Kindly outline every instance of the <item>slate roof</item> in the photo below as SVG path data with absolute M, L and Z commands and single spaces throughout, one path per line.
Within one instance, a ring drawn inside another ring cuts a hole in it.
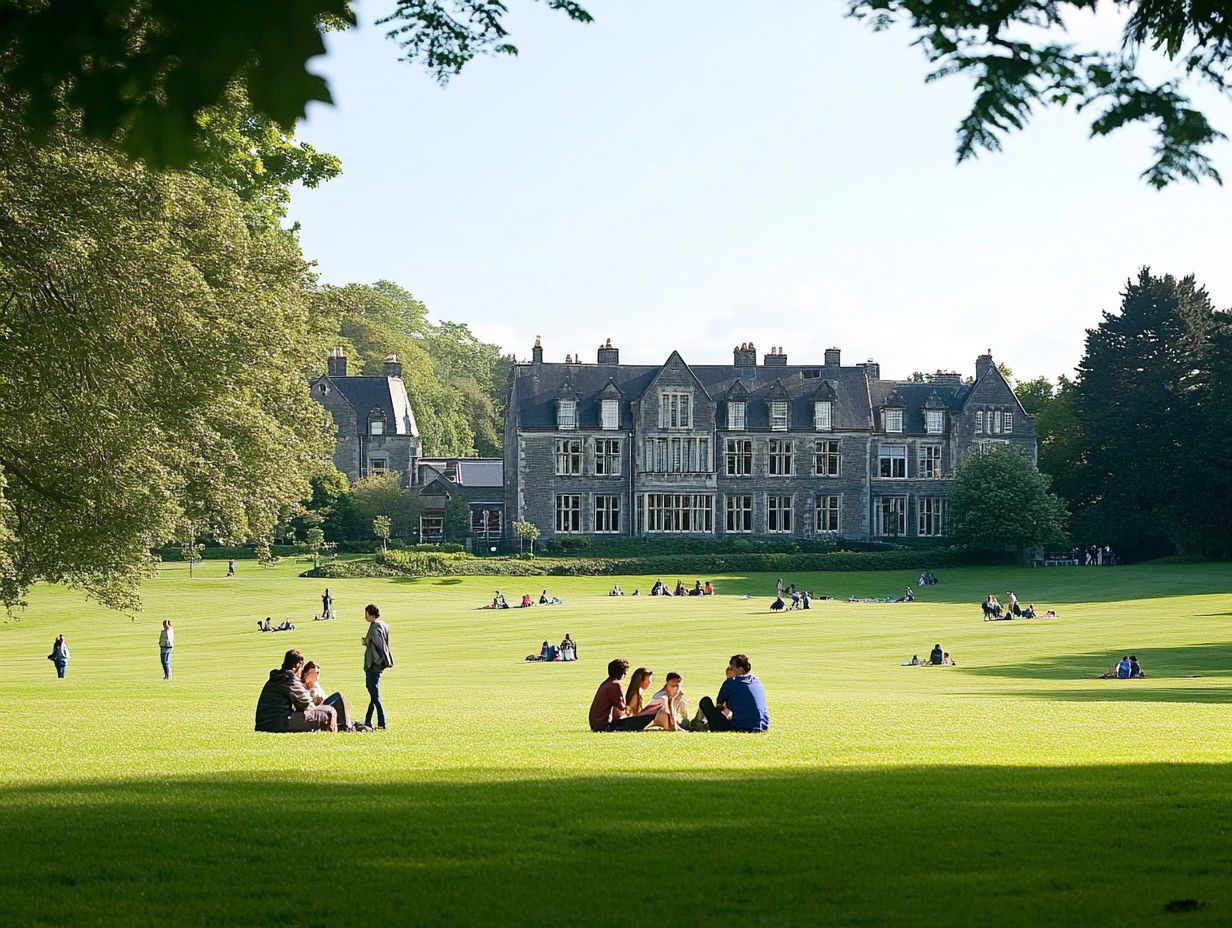
M 356 412 L 361 423 L 365 422 L 370 411 L 379 408 L 384 414 L 387 425 L 387 434 L 419 436 L 417 426 L 404 383 L 400 378 L 373 376 L 351 376 L 341 377 L 326 375 L 319 379 L 327 382 L 347 399 Z
M 747 368 L 729 365 L 689 365 L 690 370 L 717 405 L 717 428 L 726 429 L 726 394 L 738 380 L 747 390 L 746 429 L 769 429 L 768 394 L 781 382 L 790 403 L 790 422 L 793 427 L 809 427 L 813 421 L 812 398 L 823 380 L 834 390 L 833 428 L 837 430 L 868 430 L 874 428 L 874 416 L 892 390 L 896 390 L 905 402 L 905 429 L 909 432 L 924 432 L 922 407 L 934 391 L 948 408 L 957 412 L 971 387 L 959 384 L 910 383 L 868 379 L 864 367 L 804 365 Z M 661 371 L 662 365 L 531 364 L 516 365 L 514 391 L 518 428 L 556 428 L 556 401 L 568 383 L 579 396 L 578 427 L 582 430 L 599 428 L 599 394 L 611 379 L 623 395 L 620 428 L 632 427 L 631 401 L 639 399 Z

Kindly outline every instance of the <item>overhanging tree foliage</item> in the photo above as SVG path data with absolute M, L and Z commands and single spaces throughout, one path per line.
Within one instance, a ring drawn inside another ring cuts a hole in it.
M 985 550 L 1003 550 L 1010 548 L 1021 551 L 1038 546 L 1059 544 L 1065 540 L 1066 509 L 1063 502 L 1049 491 L 1049 477 L 1038 472 L 1027 457 L 1018 449 L 1006 444 L 988 444 L 969 455 L 956 471 L 948 506 L 949 532 L 958 543 Z

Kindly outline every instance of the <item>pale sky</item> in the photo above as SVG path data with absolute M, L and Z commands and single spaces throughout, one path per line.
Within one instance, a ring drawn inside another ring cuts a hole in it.
M 962 77 L 924 85 L 927 64 L 906 33 L 877 34 L 844 16 L 842 0 L 588 0 L 597 22 L 582 26 L 527 0 L 513 0 L 510 21 L 521 56 L 477 59 L 443 89 L 418 66 L 398 62 L 398 48 L 372 23 L 386 5 L 359 2 L 360 30 L 330 37 L 330 54 L 313 65 L 329 78 L 336 105 L 313 107 L 298 136 L 342 158 L 344 175 L 320 188 L 297 191 L 292 208 L 306 253 L 327 283 L 396 281 L 425 302 L 434 318 L 459 321 L 523 359 L 539 334 L 549 361 L 576 352 L 593 362 L 597 344 L 610 337 L 628 363 L 659 363 L 677 348 L 689 363 L 729 363 L 734 345 L 752 339 L 761 355 L 782 344 L 792 363 L 820 363 L 825 347 L 840 347 L 845 365 L 875 357 L 885 378 L 942 368 L 973 374 L 975 356 L 988 347 L 1022 379 L 1071 371 L 1081 356 L 1085 330 L 1118 305 L 1122 284 L 1145 263 L 1158 273 L 1195 274 L 1220 307 L 1232 304 L 1228 227 L 1232 193 L 1210 182 L 1155 191 L 1137 177 L 1150 161 L 1151 136 L 1137 129 L 1089 142 L 1089 118 L 1051 111 L 1005 141 L 1005 151 L 956 167 L 954 131 L 972 96 Z M 1214 125 L 1232 135 L 1232 106 L 1203 100 Z M 1115 21 L 1078 23 L 1072 39 L 1115 31 Z M 1232 143 L 1214 150 L 1216 164 L 1232 183 Z

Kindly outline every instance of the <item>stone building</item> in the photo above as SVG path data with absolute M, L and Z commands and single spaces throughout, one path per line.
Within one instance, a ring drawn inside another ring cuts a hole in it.
M 736 347 L 730 365 L 689 365 L 675 350 L 662 365 L 624 365 L 611 341 L 599 348 L 595 364 L 566 356 L 565 363 L 548 363 L 537 338 L 530 362 L 514 366 L 503 440 L 506 521 L 533 521 L 546 539 L 554 535 L 842 538 L 860 540 L 943 535 L 950 478 L 963 456 L 989 442 L 1012 443 L 1036 460 L 1036 428 L 988 353 L 977 357 L 973 381 L 940 371 L 924 383 L 883 380 L 876 361 L 843 366 L 839 349 L 827 349 L 821 364 L 791 365 L 782 349 L 773 348 L 760 361 L 751 343 Z
M 394 470 L 403 475 L 404 485 L 410 486 L 415 474 L 421 446 L 418 429 L 402 377 L 402 366 L 395 354 L 386 357 L 382 376 L 348 376 L 347 359 L 340 348 L 335 348 L 327 360 L 327 373 L 310 382 L 310 395 L 330 411 L 337 429 L 333 460 L 336 468 L 347 476 L 352 483 L 368 474 Z

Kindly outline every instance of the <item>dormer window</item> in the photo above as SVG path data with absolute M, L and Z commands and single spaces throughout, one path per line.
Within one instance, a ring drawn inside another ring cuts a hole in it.
M 557 413 L 557 427 L 562 430 L 575 430 L 577 426 L 577 400 L 570 398 L 562 398 L 558 400 Z
M 383 436 L 385 433 L 385 422 L 383 418 L 371 418 L 368 424 L 368 431 L 370 436 Z
M 771 430 L 776 431 L 787 431 L 789 422 L 788 415 L 788 403 L 785 401 L 772 401 L 770 404 L 770 420 Z
M 925 410 L 925 431 L 929 434 L 941 434 L 944 430 L 944 411 L 940 410 Z
M 829 401 L 817 401 L 813 403 L 814 409 L 814 428 L 818 431 L 828 431 L 832 429 L 832 416 L 833 404 Z
M 728 416 L 728 428 L 731 430 L 744 430 L 746 426 L 746 403 L 743 401 L 729 401 L 727 408 Z
M 603 399 L 600 404 L 601 422 L 601 428 L 605 430 L 615 430 L 619 428 L 619 401 L 614 399 Z
M 890 433 L 902 433 L 904 429 L 903 422 L 903 410 L 898 408 L 885 409 L 885 430 Z

